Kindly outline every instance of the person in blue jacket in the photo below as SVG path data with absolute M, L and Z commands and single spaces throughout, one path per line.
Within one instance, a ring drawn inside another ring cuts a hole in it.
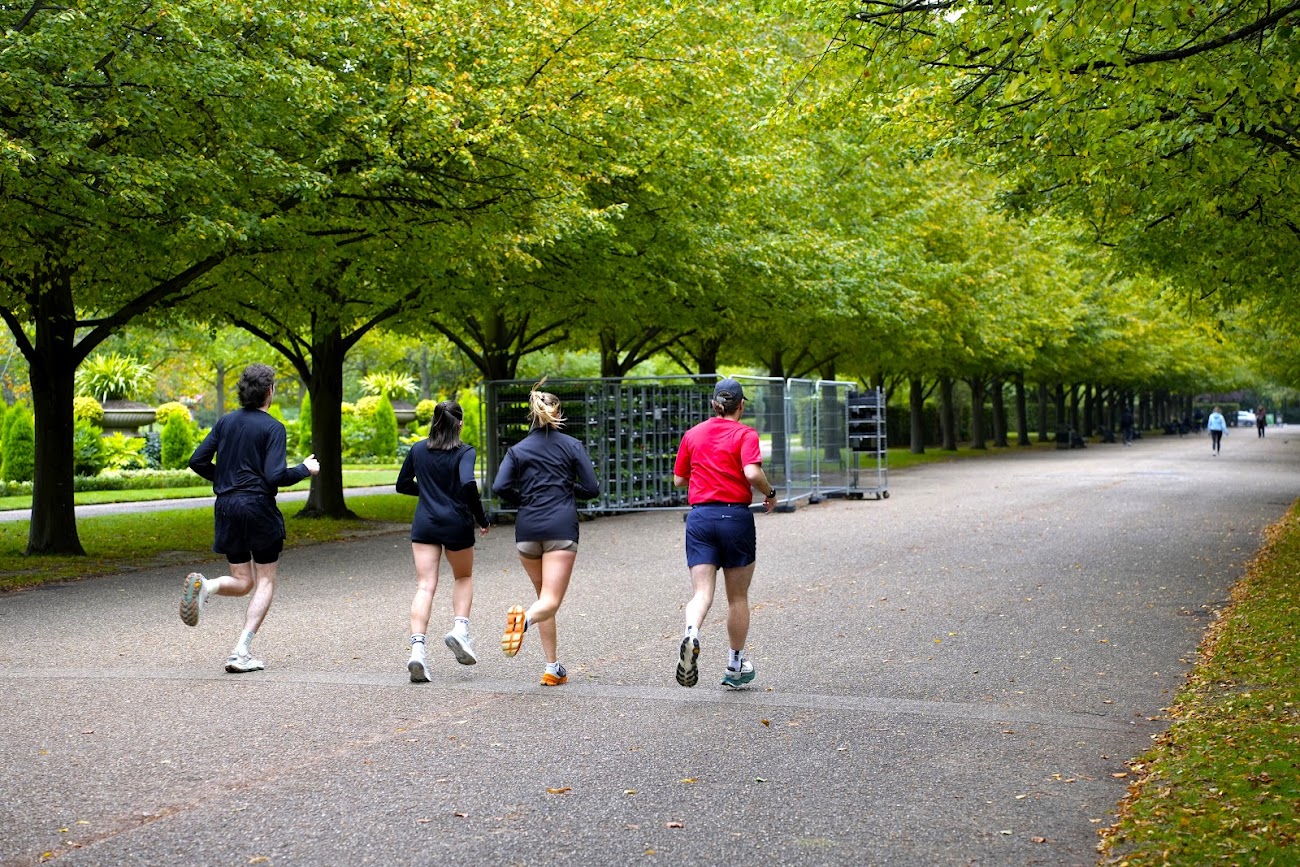
M 1211 437 L 1212 445 L 1212 454 L 1216 456 L 1220 453 L 1221 441 L 1226 431 L 1226 421 L 1219 407 L 1215 406 L 1209 416 L 1206 425 Z
M 410 658 L 407 666 L 411 682 L 430 682 L 426 653 L 426 635 L 439 578 L 440 562 L 444 554 L 453 574 L 452 605 L 455 625 L 443 638 L 459 663 L 470 666 L 478 662 L 471 643 L 469 616 L 473 598 L 474 530 L 486 537 L 491 526 L 482 504 L 475 475 L 476 449 L 462 441 L 463 410 L 457 402 L 449 400 L 436 404 L 426 440 L 412 446 L 399 473 L 395 490 L 419 497 L 411 529 L 411 541 L 418 586 L 410 607 Z
M 536 592 L 537 600 L 526 610 L 518 604 L 507 611 L 507 626 L 501 643 L 504 654 L 513 658 L 519 651 L 525 631 L 536 624 L 547 663 L 540 683 L 552 687 L 567 682 L 567 672 L 558 659 L 555 617 L 569 584 L 578 549 L 579 527 L 576 500 L 595 498 L 600 492 L 590 456 L 580 441 L 560 431 L 564 421 L 559 400 L 554 394 L 540 391 L 544 379 L 529 392 L 530 432 L 507 451 L 492 486 L 493 493 L 508 504 L 517 505 L 516 545 L 520 560 Z
M 264 669 L 263 661 L 251 656 L 251 643 L 272 604 L 279 558 L 287 531 L 276 501 L 277 488 L 289 486 L 319 472 L 319 464 L 313 454 L 294 467 L 287 466 L 285 426 L 267 412 L 274 398 L 274 369 L 264 364 L 251 364 L 243 370 L 237 386 L 241 408 L 222 416 L 191 456 L 189 468 L 214 485 L 214 552 L 226 555 L 231 574 L 209 579 L 196 572 L 186 575 L 179 611 L 183 624 L 196 627 L 208 596 L 244 596 L 251 592 L 243 632 L 224 665 L 228 673 L 244 673 Z

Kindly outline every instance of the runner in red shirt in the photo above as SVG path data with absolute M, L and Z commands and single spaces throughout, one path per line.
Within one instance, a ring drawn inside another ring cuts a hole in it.
M 694 593 L 686 608 L 686 630 L 680 645 L 676 679 L 682 686 L 693 687 L 698 681 L 699 630 L 713 603 L 718 568 L 722 568 L 728 603 L 727 626 L 731 649 L 722 684 L 735 690 L 755 679 L 754 665 L 743 655 L 750 622 L 748 594 L 756 559 L 756 535 L 754 517 L 749 508 L 752 499 L 751 488 L 763 494 L 764 509 L 769 513 L 776 504 L 776 493 L 763 471 L 758 432 L 740 422 L 746 399 L 741 385 L 735 379 L 725 379 L 716 384 L 711 405 L 716 416 L 693 427 L 682 438 L 674 469 L 674 485 L 688 488 L 688 501 L 692 507 L 686 522 L 686 552 Z

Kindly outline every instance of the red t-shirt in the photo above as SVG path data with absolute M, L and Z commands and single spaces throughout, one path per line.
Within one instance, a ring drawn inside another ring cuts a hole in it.
M 707 502 L 740 503 L 748 504 L 753 500 L 750 483 L 744 474 L 744 466 L 762 463 L 759 437 L 754 429 L 737 421 L 716 416 L 697 425 L 684 434 L 675 460 L 674 474 L 688 480 L 688 503 L 695 504 Z

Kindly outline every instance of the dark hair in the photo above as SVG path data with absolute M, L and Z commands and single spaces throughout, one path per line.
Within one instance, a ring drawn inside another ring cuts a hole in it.
M 743 398 L 733 394 L 732 392 L 723 390 L 716 393 L 711 402 L 711 406 L 715 416 L 731 415 L 738 409 Z
M 437 403 L 435 407 L 430 426 L 427 442 L 427 447 L 431 450 L 448 450 L 456 448 L 461 442 L 460 435 L 460 426 L 463 420 L 463 410 L 456 401 L 448 400 Z
M 255 363 L 247 366 L 243 371 L 237 385 L 240 404 L 244 409 L 258 409 L 262 407 L 275 381 L 275 370 L 266 364 Z

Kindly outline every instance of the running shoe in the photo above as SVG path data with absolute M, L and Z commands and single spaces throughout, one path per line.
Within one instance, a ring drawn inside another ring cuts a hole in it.
M 193 572 L 186 575 L 179 611 L 181 621 L 186 625 L 192 627 L 197 626 L 207 594 L 204 590 L 204 577 L 201 573 Z
M 227 658 L 225 669 L 228 673 L 244 673 L 263 670 L 265 666 L 262 660 L 254 658 L 249 654 L 246 653 L 242 654 L 233 654 Z
M 448 633 L 443 640 L 446 645 L 451 650 L 459 664 L 466 665 L 473 665 L 477 663 L 477 658 L 472 648 L 470 638 L 466 635 L 462 636 L 454 631 Z
M 408 664 L 408 670 L 411 683 L 425 683 L 430 682 L 430 675 L 425 658 L 422 656 L 413 655 Z
M 556 670 L 554 674 L 548 671 L 544 672 L 540 681 L 541 685 L 546 686 L 557 686 L 567 682 L 567 671 L 562 664 L 557 663 Z
M 698 681 L 697 659 L 700 649 L 698 638 L 688 636 L 683 638 L 679 650 L 679 660 L 676 670 L 676 680 L 682 687 L 694 687 Z
M 755 672 L 753 664 L 747 659 L 742 659 L 740 670 L 728 667 L 721 682 L 724 686 L 734 689 L 738 689 L 754 680 Z
M 514 657 L 520 650 L 524 634 L 525 610 L 521 605 L 516 605 L 509 608 L 507 614 L 507 626 L 501 642 L 503 653 L 509 657 Z

